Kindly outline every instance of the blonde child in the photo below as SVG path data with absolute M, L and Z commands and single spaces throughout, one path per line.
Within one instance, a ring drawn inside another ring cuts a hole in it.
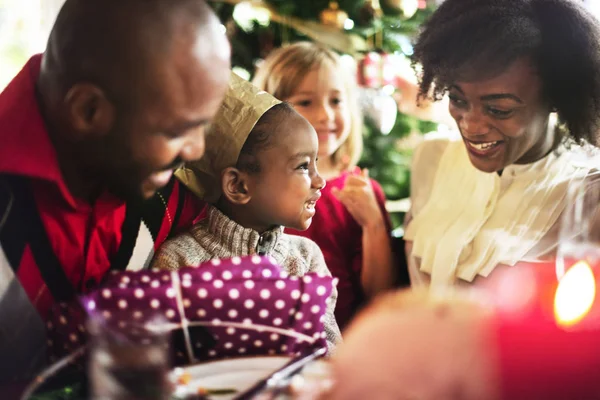
M 340 281 L 338 285 L 339 296 L 336 311 L 337 323 L 343 328 L 364 301 L 391 287 L 395 278 L 391 247 L 389 218 L 384 207 L 385 197 L 378 183 L 368 177 L 368 171 L 355 168 L 362 149 L 362 121 L 357 107 L 355 81 L 341 64 L 340 59 L 334 52 L 313 43 L 301 42 L 274 51 L 260 66 L 253 81 L 256 86 L 293 105 L 296 111 L 308 120 L 316 130 L 319 141 L 319 159 L 317 164 L 320 173 L 327 181 L 327 186 L 317 207 L 317 213 L 310 228 L 303 232 L 288 230 L 292 234 L 305 236 L 315 241 L 323 251 L 328 268 Z
M 184 266 L 193 266 L 209 260 L 256 254 L 272 256 L 290 275 L 301 276 L 309 272 L 316 272 L 330 276 L 321 251 L 312 240 L 283 233 L 283 226 L 303 230 L 308 228 L 315 213 L 315 206 L 326 183 L 317 171 L 318 139 L 312 126 L 289 105 L 282 103 L 263 91 L 259 91 L 249 83 L 232 74 L 232 80 L 223 104 L 206 136 L 206 153 L 202 159 L 177 172 L 178 178 L 197 194 L 208 202 L 207 217 L 194 226 L 190 231 L 166 242 L 160 249 L 153 266 L 163 269 L 177 269 Z M 337 295 L 334 289 L 324 321 L 328 344 L 335 344 L 341 337 L 333 312 Z

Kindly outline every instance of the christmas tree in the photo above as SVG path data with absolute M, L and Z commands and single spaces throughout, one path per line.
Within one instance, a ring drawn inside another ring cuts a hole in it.
M 390 113 L 381 109 L 373 111 L 379 97 L 384 99 L 389 108 L 389 96 L 396 95 L 393 77 L 381 79 L 385 72 L 379 64 L 389 59 L 404 60 L 404 65 L 408 65 L 412 50 L 412 42 L 421 24 L 431 13 L 435 5 L 424 0 L 384 0 L 380 5 L 379 0 L 342 0 L 335 2 L 324 0 L 270 0 L 256 1 L 225 0 L 210 2 L 226 29 L 232 45 L 232 64 L 236 71 L 250 80 L 258 62 L 274 49 L 284 44 L 301 40 L 317 41 L 340 53 L 352 56 L 358 64 L 359 82 L 368 87 L 368 95 L 371 99 L 369 110 L 365 109 L 364 150 L 359 166 L 369 168 L 371 177 L 379 181 L 389 201 L 408 197 L 410 180 L 409 166 L 413 148 L 411 137 L 437 129 L 436 125 L 399 113 L 394 122 L 393 117 L 398 111 L 394 108 L 390 127 L 383 128 L 379 117 L 387 117 L 388 121 L 382 124 L 389 124 Z M 402 215 L 392 214 L 394 226 L 401 225 Z M 367 68 L 373 73 L 380 76 L 368 76 Z M 386 67 L 393 69 L 400 68 L 393 64 Z

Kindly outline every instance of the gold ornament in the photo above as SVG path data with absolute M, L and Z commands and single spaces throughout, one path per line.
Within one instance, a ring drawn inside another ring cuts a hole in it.
M 375 10 L 378 15 L 382 14 L 381 10 L 380 1 L 378 0 L 368 0 L 364 2 L 366 3 L 365 4 L 370 6 L 373 10 Z
M 315 41 L 341 52 L 352 55 L 365 52 L 369 49 L 367 42 L 359 35 L 343 31 L 336 27 L 324 25 L 319 21 L 305 20 L 279 14 L 270 6 L 263 1 L 259 0 L 255 0 L 248 2 L 252 7 L 261 11 L 266 12 L 270 20 L 276 22 L 292 29 L 310 38 Z M 211 0 L 215 2 L 220 2 L 237 5 L 248 0 Z
M 386 5 L 402 13 L 403 17 L 407 19 L 412 17 L 417 11 L 419 7 L 419 0 L 386 0 Z
M 344 11 L 339 9 L 338 3 L 334 1 L 329 3 L 329 7 L 321 12 L 320 16 L 320 20 L 322 24 L 329 26 L 335 27 L 339 29 L 343 29 L 345 23 L 348 18 L 348 14 Z
M 380 18 L 383 14 L 380 4 L 379 0 L 366 0 L 363 5 L 359 10 L 359 21 L 363 24 L 371 24 L 375 20 Z

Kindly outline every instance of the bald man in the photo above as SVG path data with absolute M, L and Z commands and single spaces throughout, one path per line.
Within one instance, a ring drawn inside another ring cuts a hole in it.
M 0 96 L 0 380 L 9 377 L 23 378 L 38 370 L 45 355 L 44 322 L 51 305 L 97 285 L 110 269 L 140 269 L 146 265 L 155 249 L 170 235 L 193 224 L 198 219 L 203 206 L 173 179 L 173 170 L 183 162 L 200 158 L 204 152 L 204 129 L 219 107 L 229 79 L 230 47 L 217 18 L 202 0 L 67 0 L 58 15 L 44 54 L 33 56 Z

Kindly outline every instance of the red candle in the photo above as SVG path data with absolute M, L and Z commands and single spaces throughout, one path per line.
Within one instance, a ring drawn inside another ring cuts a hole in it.
M 504 399 L 542 399 L 547 400 L 600 399 L 600 302 L 596 295 L 600 267 L 597 263 L 592 267 L 588 260 L 574 262 L 570 260 L 565 270 L 557 272 L 554 263 L 518 265 L 507 282 L 517 282 L 521 289 L 527 288 L 528 292 L 510 293 L 498 293 L 497 335 L 501 376 Z M 520 301 L 510 301 L 511 295 Z
M 557 268 L 554 263 L 529 264 L 522 263 L 513 267 L 500 278 L 492 277 L 492 283 L 488 285 L 499 313 L 505 319 L 537 321 L 547 321 L 552 322 L 568 330 L 594 329 L 600 332 L 600 299 L 597 295 L 597 289 L 600 285 L 600 263 L 593 264 L 587 260 L 579 260 L 574 262 L 570 261 L 565 269 Z

